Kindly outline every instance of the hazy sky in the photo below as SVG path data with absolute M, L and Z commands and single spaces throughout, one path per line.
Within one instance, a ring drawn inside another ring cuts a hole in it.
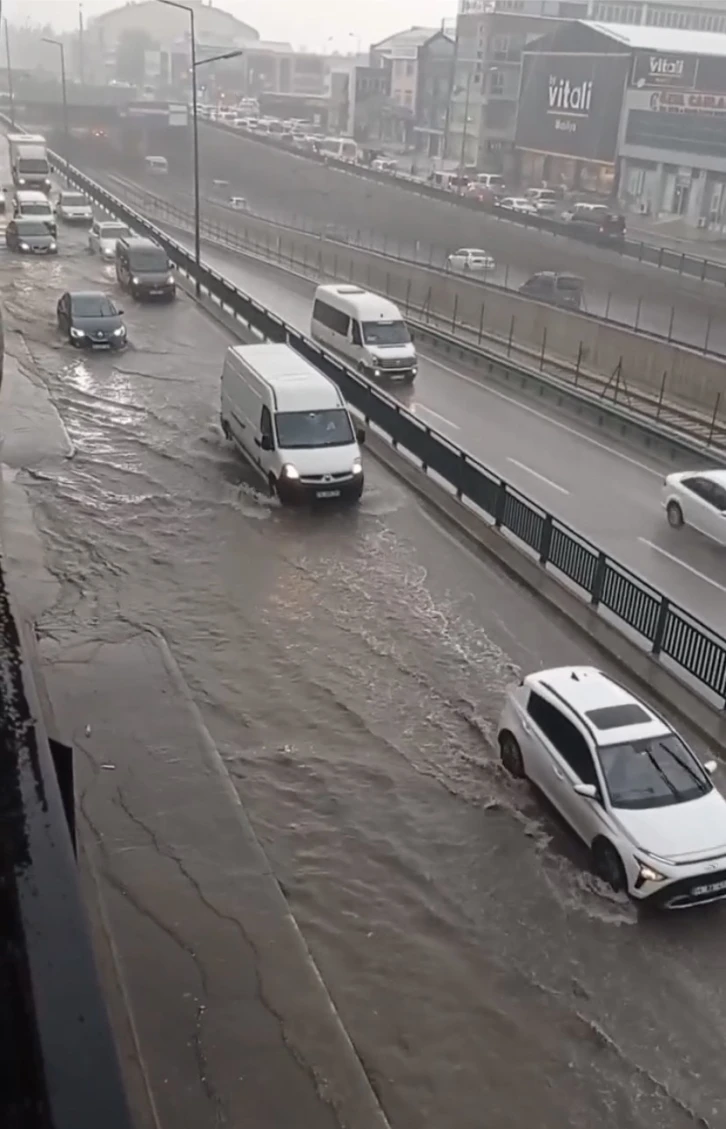
M 292 42 L 296 47 L 305 46 L 311 50 L 336 49 L 346 51 L 355 50 L 357 36 L 363 48 L 387 35 L 412 25 L 439 27 L 443 18 L 454 18 L 457 0 L 367 0 L 355 5 L 336 0 L 232 0 L 216 0 L 215 6 L 225 9 L 256 28 L 263 39 Z M 52 22 L 60 29 L 70 29 L 78 26 L 79 0 L 2 0 L 3 15 L 13 22 Z M 84 16 L 88 18 L 122 5 L 114 0 L 83 0 Z

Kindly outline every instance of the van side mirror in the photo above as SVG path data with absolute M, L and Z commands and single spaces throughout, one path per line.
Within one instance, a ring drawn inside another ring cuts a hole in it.
M 357 427 L 355 432 L 357 441 L 359 445 L 364 445 L 366 440 L 366 430 L 362 427 Z
M 168 269 L 172 271 L 176 269 L 176 265 L 170 260 L 168 260 Z
M 598 790 L 596 786 L 591 784 L 578 783 L 573 785 L 573 789 L 576 794 L 584 798 L 592 800 L 598 800 Z
M 262 450 L 268 452 L 272 450 L 272 441 L 270 436 L 266 434 L 262 434 L 260 442 L 260 446 Z
M 718 768 L 718 763 L 715 759 L 704 762 L 704 768 L 706 772 L 710 775 L 715 774 Z

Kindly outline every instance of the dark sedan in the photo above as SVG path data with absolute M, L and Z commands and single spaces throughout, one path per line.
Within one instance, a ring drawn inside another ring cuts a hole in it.
M 57 254 L 57 240 L 43 221 L 32 218 L 18 218 L 10 221 L 6 228 L 6 244 L 8 249 L 27 254 L 36 254 L 53 255 Z
M 123 310 L 119 309 L 111 298 L 103 292 L 85 291 L 83 292 L 67 292 L 60 298 L 57 308 L 58 328 L 74 346 L 107 349 L 121 349 L 127 344 L 127 331 L 122 318 Z

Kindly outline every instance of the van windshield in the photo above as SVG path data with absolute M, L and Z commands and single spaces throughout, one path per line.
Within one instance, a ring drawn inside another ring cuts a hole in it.
M 160 248 L 150 248 L 146 249 L 136 249 L 130 255 L 130 261 L 132 269 L 137 272 L 166 272 L 168 269 L 168 259 L 164 251 Z
M 50 204 L 38 202 L 39 203 L 23 203 L 21 206 L 21 211 L 22 215 L 47 215 L 52 214 Z
M 18 162 L 18 168 L 20 172 L 46 174 L 48 171 L 48 163 L 46 159 L 41 158 L 19 157 Z
M 362 330 L 365 343 L 369 345 L 392 346 L 410 343 L 410 334 L 405 323 L 401 320 L 398 321 L 379 321 L 362 323 Z
M 298 449 L 348 445 L 353 443 L 354 437 L 349 415 L 346 409 L 339 408 L 308 412 L 281 412 L 276 415 L 278 446 L 283 449 Z

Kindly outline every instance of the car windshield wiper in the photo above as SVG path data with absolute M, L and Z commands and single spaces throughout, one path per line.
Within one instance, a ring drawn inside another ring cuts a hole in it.
M 645 752 L 655 769 L 664 781 L 674 797 L 678 798 L 679 794 L 678 790 L 654 756 L 650 749 L 646 749 Z
M 662 741 L 657 744 L 662 749 L 675 760 L 678 765 L 690 776 L 698 786 L 701 793 L 705 792 L 705 782 L 692 767 L 686 762 L 674 751 L 666 746 Z

